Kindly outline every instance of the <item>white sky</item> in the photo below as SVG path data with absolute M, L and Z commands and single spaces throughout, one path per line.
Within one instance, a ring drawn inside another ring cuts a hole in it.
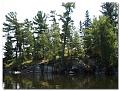
M 18 20 L 22 21 L 27 18 L 30 20 L 32 20 L 35 15 L 36 15 L 38 11 L 42 10 L 43 12 L 48 13 L 51 11 L 49 10 L 57 10 L 55 11 L 59 14 L 63 14 L 61 13 L 65 10 L 64 9 L 61 5 L 62 5 L 62 2 L 71 2 L 69 1 L 75 2 L 76 6 L 72 15 L 73 17 L 74 22 L 75 20 L 75 26 L 77 26 L 78 27 L 80 19 L 81 20 L 83 21 L 85 17 L 85 11 L 88 10 L 89 10 L 90 18 L 92 18 L 95 14 L 95 16 L 99 16 L 101 13 L 98 11 L 101 10 L 101 3 L 107 1 L 111 1 L 109 0 L 0 0 L 0 26 L 2 27 L 0 27 L 2 30 L 3 25 L 2 25 L 5 20 L 5 15 L 10 12 L 13 11 L 13 12 L 16 11 L 18 15 Z
M 62 5 L 62 2 L 66 2 L 71 1 L 76 3 L 76 8 L 74 10 L 73 14 L 73 18 L 75 22 L 76 27 L 79 23 L 79 21 L 84 19 L 85 15 L 85 11 L 88 10 L 89 10 L 90 16 L 91 18 L 93 15 L 97 16 L 101 13 L 98 11 L 102 8 L 100 7 L 101 3 L 100 0 L 1 0 L 0 11 L 1 15 L 0 16 L 0 20 L 3 20 L 1 21 L 0 21 L 2 24 L 5 20 L 5 15 L 11 11 L 16 11 L 18 15 L 18 19 L 21 20 L 25 20 L 23 19 L 27 18 L 31 20 L 32 20 L 32 18 L 36 15 L 39 10 L 41 10 L 46 13 L 49 13 L 51 9 L 52 10 L 57 10 L 55 11 L 59 14 L 63 14 L 61 13 L 65 10 L 64 9 L 61 5 Z

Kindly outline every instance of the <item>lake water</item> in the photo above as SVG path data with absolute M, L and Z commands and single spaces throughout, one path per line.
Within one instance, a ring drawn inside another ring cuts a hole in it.
M 65 75 L 55 75 L 48 73 L 50 74 L 46 74 L 42 75 L 39 73 L 30 73 L 28 74 L 24 74 L 16 75 L 8 74 L 3 76 L 3 88 L 6 89 L 118 89 L 118 77 L 116 76 L 109 76 L 101 75 L 103 76 L 99 75 L 95 76 L 91 75 L 79 75 L 75 76 Z

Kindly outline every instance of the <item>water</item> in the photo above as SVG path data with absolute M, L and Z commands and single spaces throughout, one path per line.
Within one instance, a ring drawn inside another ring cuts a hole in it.
M 14 75 L 10 74 L 6 75 L 3 76 L 3 87 L 6 89 L 118 89 L 118 77 L 114 76 L 101 76 L 85 75 L 70 76 L 66 75 L 68 76 L 62 75 L 55 75 L 48 73 L 50 74 L 46 74 L 42 75 L 39 73 L 32 73 L 30 74 L 24 74 Z

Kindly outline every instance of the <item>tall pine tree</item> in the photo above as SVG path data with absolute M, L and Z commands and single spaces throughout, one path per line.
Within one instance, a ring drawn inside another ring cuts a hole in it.
M 85 14 L 86 20 L 85 18 L 84 24 L 84 28 L 89 28 L 91 25 L 91 20 L 89 16 L 89 11 L 87 10 Z

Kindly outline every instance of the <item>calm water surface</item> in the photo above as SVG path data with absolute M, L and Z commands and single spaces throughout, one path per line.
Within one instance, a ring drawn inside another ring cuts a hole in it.
M 33 73 L 29 74 L 25 74 L 15 75 L 8 74 L 10 75 L 4 75 L 3 78 L 3 88 L 8 89 L 117 89 L 118 87 L 118 77 L 114 76 L 99 76 L 87 75 L 71 76 L 60 75 L 46 74 L 42 75 L 39 73 Z

